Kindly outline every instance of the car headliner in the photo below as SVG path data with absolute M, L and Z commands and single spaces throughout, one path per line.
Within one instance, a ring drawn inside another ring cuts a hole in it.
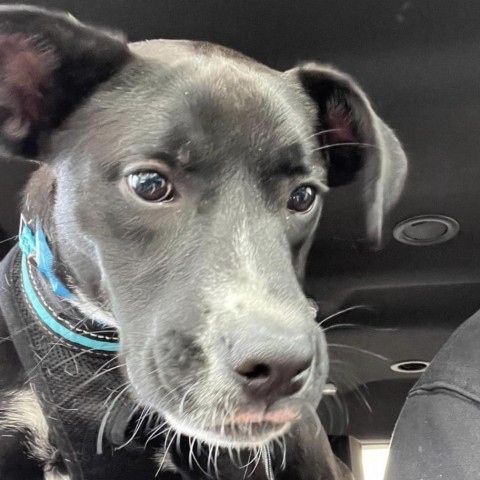
M 363 306 L 325 322 L 327 330 L 332 360 L 331 380 L 339 389 L 338 397 L 327 397 L 322 413 L 325 425 L 331 434 L 350 434 L 362 439 L 385 439 L 389 437 L 407 392 L 419 375 L 392 372 L 390 364 L 404 360 L 429 360 L 457 326 L 480 307 L 480 225 L 478 220 L 480 163 L 475 157 L 480 154 L 480 60 L 480 3 L 464 0 L 453 3 L 445 0 L 296 0 L 244 0 L 235 2 L 224 0 L 81 0 L 43 0 L 30 3 L 69 11 L 81 20 L 125 31 L 131 41 L 153 38 L 182 38 L 212 41 L 231 47 L 279 69 L 286 69 L 302 60 L 314 59 L 335 65 L 353 75 L 369 94 L 377 111 L 397 132 L 408 154 L 410 169 L 405 194 L 393 214 L 393 223 L 421 214 L 439 214 L 451 216 L 460 223 L 461 233 L 448 243 L 429 247 L 406 246 L 393 240 L 380 252 L 363 251 L 355 241 L 365 234 L 356 184 L 329 193 L 308 266 L 307 289 L 322 305 L 324 314 L 355 305 Z M 0 186 L 0 241 L 15 235 L 18 222 L 18 193 L 34 164 L 6 162 L 1 165 Z

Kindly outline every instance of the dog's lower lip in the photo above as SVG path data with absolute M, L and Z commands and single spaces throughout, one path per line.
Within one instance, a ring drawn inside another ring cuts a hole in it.
M 300 415 L 297 411 L 284 409 L 286 410 L 280 410 L 269 412 L 262 412 L 248 411 L 239 413 L 227 419 L 223 425 L 259 424 L 268 425 L 283 425 L 287 423 L 292 422 L 298 419 Z
M 276 438 L 283 435 L 289 430 L 292 423 L 288 421 L 282 424 L 263 421 L 262 423 L 238 423 L 234 424 L 225 422 L 221 425 L 216 424 L 204 425 L 200 428 L 193 423 L 188 422 L 187 419 L 177 419 L 165 413 L 163 416 L 167 422 L 178 432 L 187 436 L 199 439 L 207 444 L 228 447 L 234 446 L 244 448 L 250 448 L 254 445 L 264 445 Z

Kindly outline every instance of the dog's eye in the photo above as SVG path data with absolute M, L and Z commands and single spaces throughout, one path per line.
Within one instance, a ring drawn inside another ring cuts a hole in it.
M 152 202 L 163 202 L 170 201 L 173 197 L 173 187 L 166 177 L 155 171 L 144 171 L 131 174 L 127 177 L 129 186 L 134 193 L 145 201 Z
M 312 206 L 315 200 L 316 196 L 316 191 L 313 187 L 309 186 L 301 186 L 294 190 L 291 194 L 288 201 L 287 208 L 292 211 L 297 212 L 303 213 L 308 211 Z

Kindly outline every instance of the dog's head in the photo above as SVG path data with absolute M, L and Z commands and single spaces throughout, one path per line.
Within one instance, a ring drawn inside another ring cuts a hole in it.
M 386 212 L 399 195 L 405 174 L 405 157 L 395 135 L 378 119 L 360 88 L 348 76 L 317 64 L 306 64 L 286 72 L 277 72 L 224 48 L 191 42 L 155 41 L 128 46 L 120 35 L 89 28 L 66 16 L 29 8 L 0 8 L 0 153 L 14 157 L 33 157 L 45 163 L 27 189 L 26 211 L 42 220 L 55 252 L 57 262 L 65 267 L 80 308 L 119 328 L 126 374 L 138 403 L 159 411 L 176 430 L 213 443 L 239 446 L 263 443 L 285 432 L 306 405 L 317 406 L 328 366 L 324 336 L 315 323 L 315 310 L 302 291 L 301 282 L 305 261 L 328 188 L 349 183 L 361 171 L 368 211 L 368 226 L 374 242 L 378 245 Z

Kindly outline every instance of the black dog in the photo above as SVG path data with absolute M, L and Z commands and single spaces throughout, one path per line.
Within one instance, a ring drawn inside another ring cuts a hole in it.
M 0 334 L 5 339 L 0 348 L 0 476 L 2 480 L 68 479 L 199 478 L 338 479 L 350 476 L 332 454 L 315 414 L 328 369 L 325 339 L 315 322 L 315 309 L 302 292 L 301 283 L 306 259 L 327 189 L 352 181 L 359 170 L 365 185 L 369 231 L 375 244 L 380 242 L 383 218 L 401 191 L 406 171 L 404 154 L 395 136 L 374 113 L 364 94 L 351 79 L 333 69 L 309 63 L 286 72 L 276 72 L 235 52 L 209 44 L 183 41 L 156 41 L 128 45 L 121 35 L 87 27 L 69 16 L 26 7 L 0 8 L 0 156 L 22 161 L 33 158 L 44 164 L 33 176 L 25 192 L 20 243 L 2 263 Z

